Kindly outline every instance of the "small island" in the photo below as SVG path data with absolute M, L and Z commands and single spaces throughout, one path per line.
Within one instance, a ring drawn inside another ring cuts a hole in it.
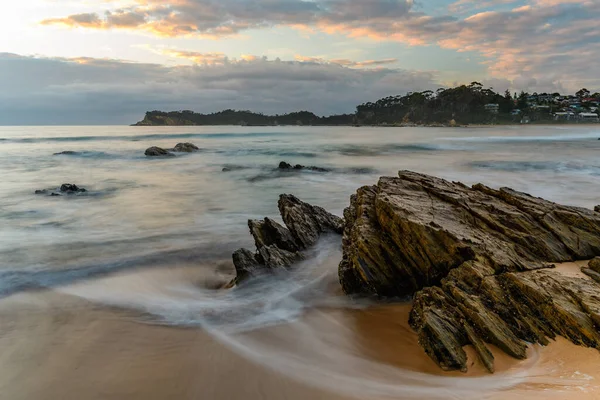
M 558 93 L 528 93 L 524 92 L 511 94 L 508 90 L 503 94 L 496 93 L 492 88 L 484 88 L 478 81 L 452 88 L 441 88 L 436 91 L 411 92 L 403 95 L 385 97 L 374 102 L 368 102 L 357 106 L 355 113 L 326 116 L 320 116 L 308 111 L 301 111 L 278 115 L 267 115 L 260 113 L 230 109 L 208 114 L 198 113 L 189 110 L 165 112 L 156 110 L 147 112 L 143 120 L 138 122 L 133 126 L 233 125 L 244 126 L 278 126 L 282 125 L 311 126 L 457 126 L 476 124 L 492 125 L 497 124 L 528 124 L 596 123 L 600 122 L 599 113 L 600 93 L 592 93 L 584 88 L 572 95 L 562 95 Z

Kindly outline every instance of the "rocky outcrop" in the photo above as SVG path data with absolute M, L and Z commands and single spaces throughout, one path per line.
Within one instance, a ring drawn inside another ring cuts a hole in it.
M 199 148 L 195 145 L 191 143 L 179 143 L 171 150 L 175 152 L 187 152 L 189 153 L 199 151 Z
M 473 344 L 484 365 L 493 372 L 493 357 L 486 343 L 493 344 L 514 357 L 525 358 L 527 343 L 547 343 L 549 338 L 561 335 L 578 344 L 600 348 L 599 337 L 594 325 L 600 322 L 600 299 L 594 295 L 600 288 L 591 280 L 564 277 L 550 268 L 552 263 L 588 259 L 600 254 L 600 215 L 590 210 L 560 205 L 506 188 L 495 190 L 480 184 L 472 187 L 408 171 L 401 171 L 398 178 L 382 177 L 377 185 L 360 188 L 351 199 L 351 205 L 344 212 L 343 258 L 339 270 L 340 281 L 345 293 L 386 297 L 415 297 L 410 322 L 427 354 L 445 370 L 466 370 L 466 355 L 462 346 Z
M 595 211 L 600 213 L 600 205 L 598 205 L 594 207 L 594 211 Z
M 145 155 L 149 157 L 171 157 L 175 155 L 173 154 L 167 150 L 156 146 L 153 146 L 145 150 Z
M 314 166 L 306 166 L 298 164 L 294 165 L 288 163 L 284 161 L 281 161 L 278 167 L 279 170 L 288 171 L 299 171 L 303 170 L 319 172 L 329 172 L 329 170 L 325 168 Z
M 294 196 L 282 194 L 278 204 L 281 215 L 286 227 L 267 217 L 263 220 L 249 220 L 248 225 L 255 242 L 256 252 L 245 249 L 241 249 L 234 252 L 232 257 L 236 272 L 236 277 L 233 284 L 239 283 L 252 276 L 262 274 L 276 269 L 287 268 L 304 258 L 302 251 L 315 244 L 321 234 L 329 232 L 341 233 L 343 223 L 341 219 L 329 213 L 322 208 L 302 202 Z
M 79 187 L 75 184 L 65 183 L 60 186 L 57 190 L 48 189 L 36 190 L 34 194 L 43 195 L 56 196 L 60 196 L 64 194 L 68 195 L 73 194 L 83 193 L 87 192 L 87 189 Z

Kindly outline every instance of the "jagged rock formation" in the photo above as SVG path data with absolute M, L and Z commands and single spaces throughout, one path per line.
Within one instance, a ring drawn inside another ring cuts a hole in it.
M 329 172 L 329 170 L 325 168 L 314 166 L 306 166 L 298 164 L 294 165 L 288 163 L 284 161 L 281 161 L 278 167 L 279 170 L 290 171 L 298 171 L 305 170 L 319 172 Z
M 286 227 L 267 217 L 263 220 L 249 220 L 248 225 L 257 249 L 255 253 L 246 249 L 240 249 L 233 253 L 233 261 L 236 271 L 236 277 L 233 284 L 241 282 L 249 277 L 279 268 L 287 268 L 303 258 L 302 251 L 315 244 L 321 234 L 328 232 L 342 233 L 343 221 L 339 218 L 329 213 L 322 208 L 305 203 L 292 195 L 282 194 L 277 204 Z
M 189 152 L 187 153 L 199 151 L 199 148 L 195 145 L 191 143 L 178 143 L 174 148 L 169 150 L 176 152 Z
M 175 155 L 173 154 L 167 150 L 156 146 L 153 146 L 145 150 L 145 155 L 149 157 L 171 157 Z
M 492 343 L 515 358 L 526 358 L 527 343 L 547 344 L 549 339 L 561 334 L 577 344 L 600 348 L 600 337 L 595 325 L 600 326 L 600 286 L 591 280 L 566 277 L 550 269 L 550 263 L 589 259 L 600 254 L 600 215 L 590 210 L 560 205 L 506 188 L 495 190 L 480 184 L 471 187 L 408 171 L 401 171 L 398 178 L 383 177 L 376 186 L 360 188 L 352 197 L 350 207 L 344 211 L 345 223 L 343 242 L 344 255 L 339 270 L 341 284 L 346 293 L 394 297 L 415 296 L 410 322 L 427 354 L 445 370 L 466 370 L 466 355 L 462 347 L 472 343 L 485 367 L 493 372 L 493 356 L 485 343 Z

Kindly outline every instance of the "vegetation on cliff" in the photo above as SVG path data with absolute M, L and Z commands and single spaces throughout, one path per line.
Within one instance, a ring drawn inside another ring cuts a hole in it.
M 580 90 L 573 96 L 562 96 L 558 93 L 529 94 L 524 92 L 511 94 L 508 90 L 503 94 L 497 93 L 491 88 L 484 88 L 477 82 L 452 88 L 441 88 L 436 91 L 413 92 L 403 95 L 385 97 L 375 102 L 368 102 L 357 106 L 355 114 L 344 114 L 320 117 L 311 112 L 304 111 L 272 116 L 249 111 L 227 110 L 209 114 L 196 113 L 189 110 L 165 112 L 161 111 L 148 111 L 144 119 L 135 125 L 141 126 L 168 125 L 244 125 L 253 126 L 276 125 L 379 125 L 421 124 L 438 125 L 508 123 L 519 122 L 524 119 L 528 121 L 553 122 L 556 116 L 552 114 L 561 111 L 570 121 L 572 113 L 574 121 L 577 111 L 597 113 L 600 94 L 591 94 L 585 89 Z

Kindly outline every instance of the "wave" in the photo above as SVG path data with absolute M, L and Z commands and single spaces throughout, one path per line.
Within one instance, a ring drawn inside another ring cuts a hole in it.
M 508 142 L 551 142 L 555 141 L 559 142 L 564 141 L 574 141 L 591 140 L 589 139 L 597 140 L 600 136 L 600 132 L 592 132 L 571 134 L 550 135 L 530 136 L 485 136 L 463 137 L 451 137 L 440 139 L 442 140 L 451 141 L 474 142 L 499 143 Z
M 358 398 L 373 398 L 390 397 L 408 399 L 480 399 L 482 393 L 514 387 L 526 380 L 529 370 L 537 363 L 538 353 L 534 350 L 530 358 L 515 369 L 481 377 L 446 377 L 415 371 L 367 356 L 356 350 L 358 344 L 350 344 L 354 335 L 366 335 L 365 340 L 375 340 L 376 335 L 371 336 L 371 330 L 378 330 L 365 321 L 361 327 L 356 320 L 338 320 L 325 310 L 337 311 L 366 308 L 371 305 L 367 300 L 351 300 L 332 289 L 336 281 L 337 262 L 340 258 L 339 237 L 325 237 L 316 247 L 310 257 L 293 270 L 261 277 L 245 285 L 226 291 L 207 290 L 185 281 L 178 281 L 186 276 L 174 277 L 174 271 L 166 271 L 165 275 L 143 276 L 138 274 L 102 282 L 61 288 L 60 292 L 81 297 L 93 302 L 140 311 L 146 316 L 140 321 L 173 326 L 201 327 L 217 340 L 236 352 L 255 362 L 312 386 Z M 402 331 L 401 323 L 395 323 L 399 336 L 396 342 L 416 337 L 414 333 Z M 409 358 L 423 350 L 409 340 L 410 354 L 403 355 Z M 262 328 L 279 325 L 276 329 L 266 330 Z
M 162 134 L 128 135 L 107 135 L 85 136 L 81 136 L 41 137 L 19 138 L 0 138 L 0 141 L 15 143 L 29 143 L 52 142 L 77 142 L 100 141 L 143 141 L 147 140 L 178 139 L 200 138 L 209 139 L 227 139 L 246 138 L 261 137 L 282 136 L 291 135 L 291 133 L 281 132 L 257 132 L 253 133 L 184 133 Z
M 349 145 L 331 146 L 324 149 L 325 152 L 333 152 L 347 156 L 373 156 L 398 153 L 406 152 L 410 153 L 417 152 L 433 152 L 442 151 L 463 150 L 464 148 L 458 145 L 444 144 L 423 143 L 393 144 L 373 145 Z
M 120 156 L 116 154 L 108 153 L 100 151 L 63 151 L 58 153 L 54 153 L 53 156 L 59 157 L 72 158 L 97 159 L 113 159 L 120 158 Z
M 566 173 L 573 172 L 587 174 L 596 176 L 600 176 L 600 166 L 570 161 L 475 161 L 467 164 L 470 168 L 485 169 L 499 171 L 515 172 L 532 171 L 548 171 L 558 173 Z
M 234 246 L 230 243 L 221 243 L 182 249 L 154 252 L 147 254 L 59 269 L 48 267 L 25 268 L 15 269 L 0 269 L 0 298 L 6 297 L 15 293 L 28 290 L 35 290 L 53 288 L 102 277 L 120 272 L 152 268 L 181 263 L 196 263 L 222 259 L 223 254 L 228 254 Z
M 318 153 L 314 152 L 300 150 L 280 149 L 270 149 L 266 148 L 252 149 L 242 148 L 244 149 L 236 149 L 218 150 L 214 152 L 218 154 L 223 154 L 229 156 L 244 156 L 249 155 L 276 156 L 284 158 L 289 157 L 312 158 L 318 157 Z

